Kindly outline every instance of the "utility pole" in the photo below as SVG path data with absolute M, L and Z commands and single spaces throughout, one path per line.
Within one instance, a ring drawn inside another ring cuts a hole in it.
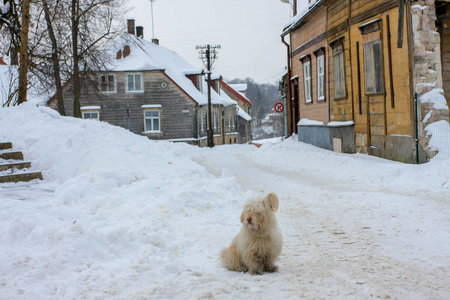
M 212 124 L 212 119 L 211 96 L 211 67 L 217 57 L 218 59 L 217 53 L 221 46 L 217 45 L 212 46 L 208 44 L 204 46 L 196 46 L 196 49 L 199 50 L 199 57 L 203 62 L 206 66 L 207 70 L 206 72 L 207 76 L 208 88 L 208 105 L 207 124 L 208 122 L 207 131 L 207 146 L 211 148 L 214 147 L 214 143 L 213 134 L 214 134 Z

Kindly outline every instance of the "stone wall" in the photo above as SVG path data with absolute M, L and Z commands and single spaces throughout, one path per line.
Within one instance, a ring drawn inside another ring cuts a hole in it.
M 420 147 L 426 155 L 421 157 L 421 162 L 427 161 L 437 153 L 429 149 L 428 145 L 430 137 L 423 128 L 432 123 L 443 119 L 448 120 L 449 116 L 448 111 L 442 88 L 443 84 L 442 75 L 441 44 L 441 38 L 436 24 L 437 20 L 436 9 L 434 0 L 426 0 L 411 3 L 411 15 L 413 38 L 413 87 L 418 96 L 418 113 L 419 141 Z M 442 99 L 445 105 L 437 105 Z M 429 101 L 433 99 L 437 101 Z

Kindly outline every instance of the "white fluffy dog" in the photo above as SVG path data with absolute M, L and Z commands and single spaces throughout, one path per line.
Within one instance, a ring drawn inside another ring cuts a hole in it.
M 252 274 L 261 274 L 264 272 L 275 272 L 279 269 L 274 264 L 282 249 L 282 236 L 278 229 L 276 218 L 274 213 L 278 210 L 279 204 L 279 200 L 276 194 L 270 193 L 263 200 L 247 202 L 242 212 L 240 219 L 243 226 L 238 234 L 231 243 L 230 247 L 223 250 L 221 255 L 223 266 L 232 271 L 246 272 L 248 271 Z

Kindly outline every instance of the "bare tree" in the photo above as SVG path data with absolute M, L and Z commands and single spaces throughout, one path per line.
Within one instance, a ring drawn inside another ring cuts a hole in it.
M 26 89 L 27 85 L 38 83 L 40 89 L 56 93 L 58 111 L 65 116 L 65 110 L 63 98 L 63 83 L 71 78 L 74 85 L 74 100 L 73 105 L 75 117 L 81 117 L 80 106 L 81 82 L 85 73 L 91 69 L 97 69 L 102 63 L 101 49 L 107 40 L 116 36 L 123 28 L 123 0 L 15 0 L 0 0 L 3 4 L 8 3 L 8 9 L 0 10 L 0 34 L 8 40 L 0 45 L 0 52 L 9 53 L 12 65 L 17 59 L 17 49 L 21 50 L 21 62 L 25 63 L 20 70 L 20 87 L 26 87 L 13 95 L 20 95 L 17 100 L 8 99 L 8 105 L 26 102 Z M 33 74 L 31 82 L 27 83 L 26 76 L 27 70 Z M 32 26 L 27 30 L 31 19 Z M 5 48 L 7 44 L 9 48 Z
M 27 101 L 28 77 L 28 36 L 30 20 L 30 0 L 22 0 L 22 19 L 20 39 L 20 55 L 19 78 L 18 105 Z
M 3 46 L 6 47 L 5 51 L 11 56 L 11 64 L 16 65 L 18 64 L 17 50 L 20 46 L 20 30 L 21 26 L 20 21 L 20 10 L 21 4 L 16 4 L 15 0 L 3 0 L 3 6 L 0 10 L 0 33 L 4 40 Z M 9 106 L 17 104 L 17 100 L 18 85 L 16 81 L 17 73 L 10 69 L 9 78 L 4 77 L 2 96 L 4 100 L 1 106 Z
M 53 73 L 56 86 L 56 93 L 58 112 L 62 115 L 66 115 L 65 110 L 63 98 L 63 90 L 60 71 L 60 49 L 54 28 L 54 20 L 57 15 L 58 17 L 58 9 L 60 5 L 60 1 L 58 0 L 54 3 L 54 14 L 51 13 L 49 7 L 47 0 L 42 0 L 42 6 L 44 11 L 45 19 L 47 25 L 48 35 L 51 42 L 52 47 L 51 58 L 53 69 Z
M 80 67 L 83 62 L 85 68 L 82 70 L 85 71 L 89 64 L 94 65 L 99 63 L 100 51 L 101 46 L 106 39 L 112 38 L 118 33 L 117 29 L 122 27 L 115 27 L 115 19 L 120 16 L 122 3 L 122 0 L 71 0 L 71 25 L 72 47 L 73 73 L 74 97 L 73 107 L 74 111 L 74 117 L 81 117 L 80 105 L 81 77 Z

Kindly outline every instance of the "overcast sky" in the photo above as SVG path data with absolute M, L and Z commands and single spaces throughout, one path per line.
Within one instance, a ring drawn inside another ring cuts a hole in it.
M 281 43 L 280 35 L 284 26 L 292 16 L 291 5 L 283 3 L 279 0 L 156 0 L 153 4 L 154 36 L 160 40 L 160 44 L 176 52 L 195 67 L 204 67 L 194 46 L 209 44 L 222 46 L 218 53 L 219 59 L 213 64 L 213 71 L 228 79 L 240 78 L 244 79 L 248 77 L 252 78 L 257 82 L 277 82 L 285 71 L 286 63 L 286 46 Z M 152 40 L 152 30 L 151 5 L 150 0 L 129 0 L 130 9 L 126 15 L 127 19 L 136 19 L 136 26 L 144 26 L 144 39 Z M 303 10 L 299 6 L 298 11 Z

